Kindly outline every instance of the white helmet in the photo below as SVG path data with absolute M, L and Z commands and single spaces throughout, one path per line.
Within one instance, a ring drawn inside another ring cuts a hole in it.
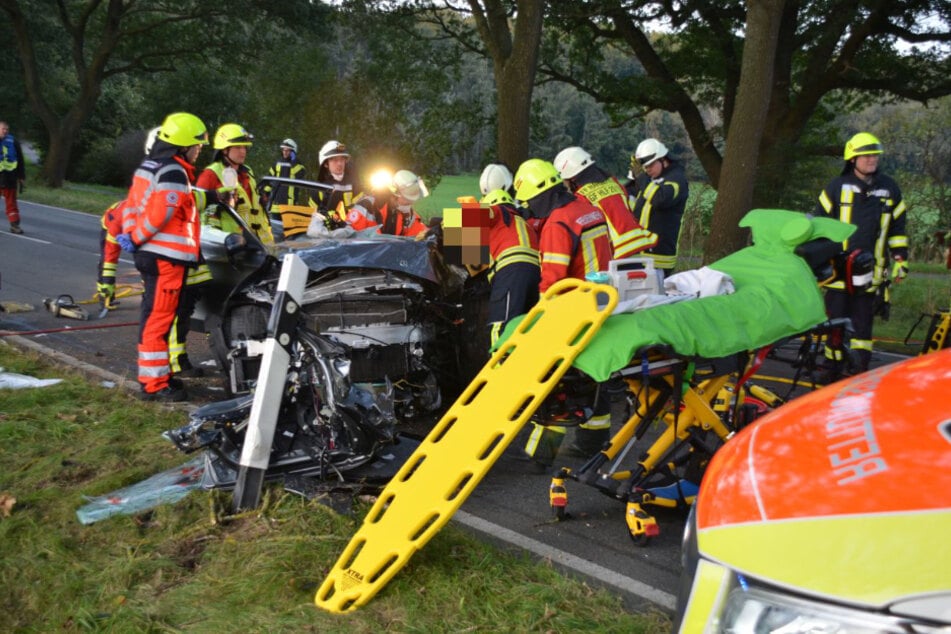
M 558 153 L 553 162 L 560 175 L 563 180 L 573 178 L 587 167 L 595 163 L 593 157 L 586 151 L 580 147 L 573 146 L 564 149 Z
M 643 168 L 657 160 L 667 156 L 668 150 L 664 144 L 653 138 L 648 138 L 641 142 L 637 147 L 634 155 L 636 160 Z
M 161 127 L 155 127 L 149 130 L 144 145 L 144 153 L 147 157 L 150 154 L 153 147 L 159 131 L 160 131 Z
M 319 159 L 318 164 L 322 166 L 327 159 L 338 156 L 349 158 L 350 154 L 346 150 L 346 146 L 335 140 L 330 140 L 322 146 L 319 152 Z
M 429 193 L 422 180 L 415 174 L 408 170 L 399 170 L 394 175 L 390 187 L 391 192 L 402 196 L 413 203 Z
M 282 141 L 279 147 L 282 149 L 285 148 L 289 149 L 296 153 L 298 150 L 298 146 L 296 142 L 291 138 L 287 138 Z
M 508 190 L 513 185 L 513 176 L 508 168 L 503 164 L 492 163 L 485 167 L 480 177 L 480 193 L 484 196 L 490 192 L 497 189 Z

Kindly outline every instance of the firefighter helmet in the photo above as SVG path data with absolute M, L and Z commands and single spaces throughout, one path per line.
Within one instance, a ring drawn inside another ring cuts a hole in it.
M 849 161 L 858 156 L 867 155 L 878 155 L 883 153 L 883 148 L 881 143 L 878 138 L 871 134 L 866 132 L 860 132 L 851 137 L 844 147 L 844 160 Z
M 648 138 L 641 142 L 637 147 L 634 156 L 635 160 L 643 167 L 646 167 L 657 160 L 667 156 L 668 150 L 665 145 L 656 139 L 652 138 Z
M 509 169 L 506 165 L 497 163 L 491 163 L 484 168 L 480 177 L 480 192 L 483 196 L 496 189 L 507 190 L 512 187 L 513 177 Z
M 563 182 L 557 170 L 552 163 L 541 159 L 533 158 L 523 162 L 516 172 L 514 179 L 516 198 L 520 201 L 527 201 L 547 190 Z
M 345 145 L 335 140 L 330 140 L 322 146 L 319 152 L 318 166 L 322 166 L 327 159 L 338 156 L 349 158 L 350 156 Z
M 425 186 L 420 178 L 415 174 L 408 170 L 399 170 L 394 174 L 390 187 L 390 191 L 405 198 L 411 202 L 414 202 L 427 195 Z
M 287 138 L 282 141 L 279 147 L 282 149 L 286 148 L 296 153 L 298 150 L 298 146 L 296 142 L 291 138 Z
M 595 160 L 591 155 L 581 147 L 573 146 L 564 149 L 555 157 L 554 164 L 562 179 L 572 179 L 589 166 L 594 164 Z
M 179 112 L 167 115 L 160 128 L 156 138 L 172 145 L 182 147 L 190 147 L 197 144 L 206 144 L 208 140 L 207 128 L 199 118 L 189 113 Z
M 221 150 L 235 146 L 243 146 L 250 147 L 252 144 L 253 137 L 243 126 L 233 123 L 226 123 L 219 127 L 215 134 L 212 147 L 216 150 Z
M 511 195 L 504 189 L 499 188 L 491 191 L 485 194 L 480 201 L 481 204 L 492 206 L 502 204 L 516 205 Z

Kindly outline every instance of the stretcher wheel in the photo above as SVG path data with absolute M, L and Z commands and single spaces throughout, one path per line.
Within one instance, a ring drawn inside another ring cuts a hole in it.
M 558 521 L 563 521 L 568 518 L 568 514 L 565 506 L 555 506 L 551 506 L 553 514 Z
M 631 539 L 635 546 L 642 547 L 647 547 L 651 541 L 651 537 L 645 533 L 635 534 L 629 532 Z

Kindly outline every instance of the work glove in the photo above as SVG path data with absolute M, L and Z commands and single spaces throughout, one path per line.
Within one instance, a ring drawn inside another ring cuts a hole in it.
M 233 207 L 235 202 L 235 186 L 223 185 L 215 190 L 218 202 Z
M 907 277 L 908 271 L 908 264 L 901 256 L 895 256 L 891 271 L 891 278 L 896 284 L 899 283 Z
M 133 241 L 130 234 L 120 234 L 116 236 L 116 241 L 120 246 L 123 251 L 130 253 L 134 253 L 137 249 L 137 245 Z
M 97 296 L 102 306 L 111 310 L 115 308 L 118 304 L 115 300 L 115 285 L 107 283 L 97 283 Z

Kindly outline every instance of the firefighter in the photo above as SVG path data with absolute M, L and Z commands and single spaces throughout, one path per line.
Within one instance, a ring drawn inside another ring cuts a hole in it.
M 521 164 L 514 177 L 515 198 L 528 209 L 529 215 L 540 220 L 539 250 L 541 261 L 541 273 L 539 289 L 542 294 L 558 280 L 570 277 L 584 279 L 587 274 L 605 270 L 612 256 L 612 248 L 606 219 L 602 211 L 586 200 L 575 196 L 564 187 L 562 180 L 554 164 L 534 157 Z M 610 404 L 608 398 L 599 389 L 592 407 L 592 414 L 577 428 L 574 444 L 569 448 L 588 456 L 597 452 L 610 437 Z M 564 440 L 567 429 L 561 426 L 535 424 L 525 448 L 527 454 L 543 465 L 550 465 Z
M 855 225 L 858 229 L 843 245 L 849 264 L 861 263 L 863 254 L 870 264 L 870 282 L 862 285 L 855 276 L 856 271 L 846 270 L 844 275 L 828 284 L 825 299 L 828 316 L 832 318 L 846 317 L 851 318 L 853 333 L 851 340 L 852 359 L 845 359 L 842 342 L 833 337 L 826 347 L 826 358 L 829 366 L 820 378 L 825 382 L 834 381 L 844 372 L 863 372 L 868 370 L 873 347 L 872 334 L 876 295 L 881 291 L 887 291 L 888 282 L 900 283 L 908 274 L 908 240 L 906 232 L 906 209 L 899 186 L 891 177 L 879 171 L 879 159 L 884 149 L 879 139 L 867 132 L 860 132 L 849 139 L 844 148 L 844 164 L 841 174 L 833 179 L 820 193 L 815 212 Z
M 106 209 L 101 219 L 100 246 L 100 257 L 98 269 L 97 288 L 96 294 L 102 307 L 112 310 L 118 305 L 115 299 L 115 287 L 117 266 L 121 248 L 116 238 L 122 231 L 122 207 L 125 203 L 124 199 L 114 203 Z
M 283 140 L 279 146 L 281 156 L 274 165 L 269 168 L 268 176 L 301 180 L 306 178 L 306 168 L 298 159 L 298 145 L 293 139 L 289 138 Z M 306 204 L 306 201 L 298 201 L 302 194 L 294 188 L 282 185 L 278 186 L 276 190 L 272 192 L 272 186 L 267 184 L 262 195 L 262 205 L 266 206 L 269 201 L 271 205 Z
M 321 213 L 333 212 L 336 217 L 342 220 L 346 218 L 350 208 L 361 195 L 350 153 L 345 145 L 336 140 L 329 140 L 321 147 L 318 158 L 318 167 L 317 182 L 333 187 L 332 191 L 322 189 L 318 193 L 318 208 Z
M 9 131 L 9 126 L 7 122 L 0 120 L 0 197 L 5 198 L 5 212 L 10 225 L 10 232 L 16 234 L 24 234 L 20 224 L 20 216 L 17 201 L 18 188 L 22 190 L 25 179 L 25 163 L 20 143 Z
M 200 230 L 199 209 L 192 187 L 195 163 L 203 145 L 208 142 L 207 129 L 199 118 L 189 113 L 179 112 L 168 115 L 160 127 L 152 151 L 136 170 L 123 210 L 123 229 L 131 228 L 115 237 L 123 250 L 134 253 L 135 264 L 144 282 L 138 345 L 138 380 L 141 386 L 140 397 L 145 400 L 180 401 L 188 399 L 183 384 L 172 376 L 169 360 L 169 335 L 179 310 L 182 291 L 188 269 L 196 266 L 200 259 Z
M 640 226 L 657 235 L 658 243 L 646 252 L 654 261 L 655 267 L 666 276 L 672 273 L 677 263 L 677 252 L 683 216 L 689 192 L 688 184 L 682 165 L 671 157 L 665 145 L 656 139 L 648 138 L 640 143 L 631 159 L 631 175 L 643 169 L 635 178 L 633 192 L 635 198 L 633 206 L 634 215 Z
M 527 313 L 537 302 L 539 297 L 540 265 L 537 234 L 518 213 L 513 198 L 505 189 L 496 189 L 486 193 L 481 200 L 481 204 L 489 206 L 489 265 L 487 274 L 490 287 L 488 313 L 488 322 L 491 345 L 495 343 L 508 321 L 517 316 Z M 508 183 L 512 184 L 510 172 Z
M 196 184 L 199 188 L 215 191 L 225 186 L 224 171 L 227 167 L 235 170 L 238 180 L 234 202 L 234 209 L 263 244 L 268 245 L 275 244 L 269 220 L 260 203 L 257 193 L 257 184 L 252 170 L 246 164 L 247 154 L 252 145 L 253 137 L 244 127 L 234 123 L 226 123 L 219 127 L 214 136 L 213 147 L 216 151 L 213 161 L 200 174 Z M 241 233 L 236 223 L 227 216 L 219 213 L 216 207 L 209 207 L 201 220 L 205 224 L 229 232 Z
M 429 194 L 422 179 L 409 170 L 398 170 L 384 187 L 382 192 L 364 196 L 357 200 L 349 210 L 346 222 L 357 231 L 377 226 L 378 233 L 411 237 L 421 236 L 428 228 L 413 207 L 414 203 Z
M 622 259 L 629 258 L 657 245 L 658 237 L 642 227 L 635 218 L 629 203 L 627 192 L 615 177 L 606 173 L 596 165 L 593 157 L 581 147 L 569 147 L 562 150 L 556 157 L 554 163 L 569 190 L 601 209 L 606 218 L 613 248 L 613 259 Z

